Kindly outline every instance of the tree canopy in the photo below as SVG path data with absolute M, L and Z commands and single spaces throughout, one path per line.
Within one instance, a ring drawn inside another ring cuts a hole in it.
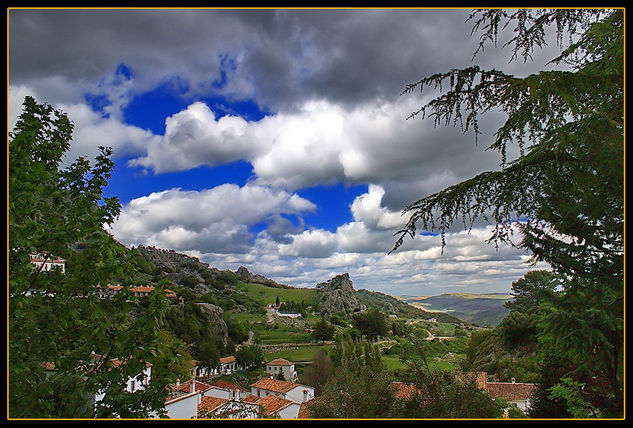
M 500 31 L 511 27 L 514 36 L 502 46 L 512 47 L 513 59 L 529 60 L 534 50 L 546 45 L 548 29 L 553 27 L 560 53 L 547 64 L 560 66 L 519 78 L 497 70 L 484 70 L 476 65 L 433 75 L 406 86 L 403 95 L 432 87 L 441 92 L 409 117 L 431 117 L 436 125 L 458 125 L 465 132 L 473 130 L 476 140 L 481 139 L 478 117 L 492 111 L 502 111 L 507 119 L 496 131 L 487 149 L 498 151 L 501 156 L 500 170 L 488 171 L 416 201 L 405 208 L 410 220 L 401 231 L 392 251 L 401 246 L 406 236 L 415 237 L 417 228 L 441 231 L 442 246 L 447 245 L 446 233 L 457 221 L 471 229 L 477 219 L 484 219 L 494 226 L 489 242 L 504 243 L 527 249 L 532 255 L 531 262 L 543 261 L 549 264 L 560 281 L 561 292 L 553 295 L 543 303 L 549 307 L 542 322 L 539 339 L 550 352 L 571 359 L 568 375 L 602 379 L 609 385 L 600 391 L 610 397 L 608 405 L 594 403 L 602 415 L 620 415 L 622 411 L 623 374 L 624 196 L 624 14 L 622 9 L 521 9 L 511 12 L 502 9 L 474 10 L 468 20 L 474 22 L 473 33 L 480 32 L 480 43 L 474 57 L 490 43 L 496 45 Z M 582 382 L 567 381 L 554 389 L 559 397 Z M 510 144 L 518 144 L 519 156 L 508 162 L 507 149 Z M 512 242 L 517 229 L 521 242 Z
M 114 165 L 110 159 L 111 149 L 101 148 L 93 166 L 86 158 L 79 158 L 62 170 L 62 159 L 72 139 L 73 124 L 64 113 L 46 104 L 39 104 L 31 97 L 25 97 L 23 111 L 9 137 L 8 253 L 9 263 L 8 342 L 8 392 L 9 416 L 13 418 L 120 417 L 144 417 L 161 414 L 166 394 L 165 386 L 170 382 L 170 375 L 160 376 L 145 389 L 135 393 L 125 392 L 127 380 L 142 373 L 146 363 L 171 352 L 171 347 L 159 344 L 159 334 L 168 302 L 160 286 L 144 304 L 129 291 L 130 283 L 123 283 L 123 289 L 111 300 L 100 300 L 97 285 L 104 287 L 116 278 L 133 278 L 126 248 L 115 241 L 103 227 L 113 222 L 121 209 L 117 198 L 104 198 L 103 191 Z M 31 264 L 29 254 L 42 253 L 46 258 L 60 257 L 66 260 L 65 273 L 58 269 L 48 272 Z M 104 399 L 94 404 L 96 392 L 105 393 Z

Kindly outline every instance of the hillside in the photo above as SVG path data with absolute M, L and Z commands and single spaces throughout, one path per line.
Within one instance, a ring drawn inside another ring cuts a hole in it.
M 415 306 L 389 295 L 383 293 L 363 289 L 355 291 L 355 295 L 358 301 L 368 307 L 374 307 L 389 314 L 404 318 L 411 318 L 427 320 L 433 318 L 441 322 L 453 323 L 457 324 L 461 321 L 451 314 L 441 313 L 434 313 Z
M 345 313 L 349 316 L 358 311 L 374 308 L 393 316 L 403 318 L 425 320 L 434 318 L 441 322 L 455 324 L 480 318 L 468 316 L 472 313 L 477 313 L 489 319 L 495 319 L 495 307 L 479 302 L 487 298 L 474 299 L 456 295 L 446 295 L 450 299 L 438 300 L 438 296 L 429 298 L 411 297 L 411 303 L 383 293 L 365 290 L 354 290 L 349 274 L 343 274 L 316 285 L 315 288 L 300 288 L 278 283 L 259 274 L 252 273 L 243 265 L 235 272 L 228 270 L 223 271 L 201 262 L 196 258 L 168 250 L 142 246 L 129 250 L 138 271 L 136 282 L 154 286 L 161 281 L 165 282 L 179 294 L 189 301 L 212 303 L 233 314 L 242 313 L 240 318 L 254 321 L 260 318 L 265 319 L 263 308 L 278 301 L 283 302 L 293 302 L 306 308 L 318 316 L 329 316 L 335 313 Z M 453 303 L 461 299 L 469 302 L 458 307 Z M 498 302 L 498 297 L 488 296 L 491 301 Z M 433 312 L 439 307 L 442 312 Z
M 444 313 L 449 314 L 464 321 L 484 326 L 489 326 L 493 327 L 499 324 L 508 312 L 508 309 L 504 307 L 504 303 L 512 299 L 512 295 L 499 293 L 480 294 L 460 293 L 445 293 L 437 296 L 400 296 L 401 300 L 421 309 L 433 312 Z

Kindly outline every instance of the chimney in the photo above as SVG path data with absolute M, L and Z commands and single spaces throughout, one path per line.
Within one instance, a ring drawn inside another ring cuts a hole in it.
M 179 386 L 180 384 L 180 382 L 179 377 L 176 381 L 176 386 Z
M 195 392 L 195 379 L 192 379 L 191 384 L 191 392 Z
M 511 378 L 511 383 L 513 383 L 514 385 L 515 381 L 515 378 L 513 378 L 515 377 Z

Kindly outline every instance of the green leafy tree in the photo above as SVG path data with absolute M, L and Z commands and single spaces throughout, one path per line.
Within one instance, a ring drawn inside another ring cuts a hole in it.
M 561 295 L 543 325 L 540 340 L 565 353 L 576 362 L 575 377 L 588 370 L 609 384 L 604 391 L 614 391 L 613 399 L 604 411 L 611 415 L 621 415 L 623 411 L 623 358 L 624 156 L 624 14 L 622 9 L 521 9 L 511 12 L 501 9 L 474 11 L 468 19 L 474 21 L 473 33 L 482 30 L 479 47 L 475 55 L 489 43 L 496 44 L 499 30 L 512 27 L 515 35 L 503 46 L 512 46 L 513 61 L 520 57 L 527 61 L 535 49 L 546 45 L 547 28 L 554 27 L 560 52 L 549 64 L 564 66 L 557 70 L 545 70 L 523 77 L 517 77 L 498 70 L 483 70 L 477 66 L 432 75 L 407 86 L 403 94 L 430 86 L 447 90 L 410 115 L 433 118 L 436 124 L 459 124 L 464 132 L 472 129 L 477 139 L 480 133 L 478 118 L 489 111 L 501 111 L 508 116 L 497 130 L 489 147 L 501 154 L 501 170 L 483 173 L 412 203 L 404 211 L 411 214 L 392 251 L 397 249 L 408 235 L 414 237 L 419 226 L 426 230 L 439 230 L 445 246 L 445 232 L 458 220 L 470 229 L 479 218 L 495 225 L 490 241 L 512 244 L 530 251 L 533 262 L 546 261 L 561 280 Z M 507 146 L 518 144 L 520 157 L 507 162 Z M 518 244 L 512 241 L 516 228 L 521 235 Z
M 213 340 L 205 340 L 199 342 L 195 344 L 194 348 L 193 355 L 198 363 L 199 367 L 207 368 L 211 369 L 219 367 L 219 360 L 221 355 L 217 342 Z
M 261 347 L 254 344 L 241 347 L 240 349 L 235 352 L 235 357 L 238 364 L 239 365 L 245 368 L 252 367 L 260 367 L 264 360 L 264 353 Z
M 248 328 L 246 324 L 235 319 L 228 317 L 224 317 L 225 321 L 227 325 L 228 333 L 229 337 L 233 340 L 234 343 L 239 344 L 244 342 L 248 339 L 249 335 Z
M 327 340 L 332 340 L 334 336 L 335 332 L 335 327 L 326 320 L 322 318 L 317 321 L 315 328 L 312 334 L 316 340 L 320 340 L 324 342 Z
M 391 416 L 390 410 L 393 399 L 393 395 L 389 388 L 393 377 L 381 361 L 379 349 L 374 345 L 367 343 L 357 343 L 347 342 L 336 346 L 331 361 L 336 367 L 334 374 L 330 376 L 319 398 L 309 402 L 310 416 L 314 418 L 383 418 Z
M 412 340 L 410 351 L 405 354 L 402 359 L 407 368 L 401 373 L 401 378 L 412 387 L 407 395 L 398 399 L 394 403 L 393 413 L 400 417 L 411 418 L 500 418 L 503 413 L 502 403 L 496 402 L 484 391 L 478 386 L 474 377 L 466 377 L 458 378 L 453 371 L 431 368 L 428 361 L 433 354 L 426 341 L 419 339 Z
M 117 198 L 103 198 L 103 190 L 112 171 L 111 149 L 101 148 L 94 164 L 81 157 L 62 170 L 62 158 L 69 147 L 74 126 L 64 113 L 46 104 L 39 104 L 31 97 L 25 97 L 23 111 L 9 136 L 8 255 L 9 266 L 8 339 L 8 410 L 10 418 L 141 417 L 161 413 L 169 378 L 162 377 L 137 393 L 124 392 L 128 378 L 137 376 L 160 350 L 158 336 L 168 303 L 159 287 L 143 307 L 129 291 L 129 283 L 123 283 L 124 289 L 112 300 L 99 300 L 96 284 L 106 285 L 115 278 L 131 278 L 135 276 L 131 254 L 102 227 L 113 222 L 121 209 Z M 63 257 L 66 261 L 66 271 L 45 272 L 30 263 L 29 253 L 43 253 L 48 257 Z M 99 390 L 106 394 L 103 400 L 92 405 L 91 400 Z
M 353 318 L 353 327 L 358 330 L 371 341 L 375 340 L 380 336 L 384 336 L 388 333 L 387 315 L 373 308 L 365 312 L 361 313 L 355 314 Z
M 349 322 L 340 314 L 332 314 L 329 320 L 332 324 L 340 326 L 345 328 L 349 327 Z
M 305 367 L 302 377 L 302 383 L 315 387 L 315 396 L 320 396 L 322 393 L 325 385 L 334 372 L 334 366 L 332 362 L 325 351 L 321 349 L 312 357 L 312 364 Z

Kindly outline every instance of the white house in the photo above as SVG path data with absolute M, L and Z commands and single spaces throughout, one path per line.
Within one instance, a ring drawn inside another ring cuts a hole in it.
M 277 416 L 282 419 L 297 419 L 299 415 L 299 411 L 301 407 L 300 403 L 290 400 L 272 395 L 268 395 L 268 396 L 258 399 L 256 403 L 259 407 L 261 412 L 264 417 Z
M 183 394 L 178 396 L 170 397 L 165 401 L 164 408 L 168 417 L 172 419 L 188 419 L 197 418 L 198 412 L 198 406 L 201 400 L 201 393 L 194 391 L 187 394 Z
M 65 273 L 65 260 L 58 257 L 54 257 L 49 254 L 35 253 L 33 254 L 29 254 L 30 261 L 37 269 L 41 269 L 41 271 L 52 271 L 56 266 L 60 268 L 62 273 Z
M 281 358 L 278 358 L 271 361 L 266 364 L 266 373 L 271 376 L 278 377 L 279 373 L 283 373 L 284 379 L 292 382 L 296 382 L 298 378 L 297 373 L 295 370 L 295 364 L 285 359 Z
M 251 385 L 251 393 L 254 397 L 262 398 L 269 395 L 273 395 L 279 397 L 299 403 L 302 403 L 314 398 L 314 388 L 312 387 L 288 381 L 283 381 L 275 379 L 263 378 L 252 384 Z
M 203 396 L 201 402 L 198 406 L 198 418 L 204 418 L 215 417 L 225 419 L 254 419 L 259 417 L 259 407 L 257 404 L 233 400 L 229 400 L 224 398 L 209 396 Z
M 209 390 L 205 392 L 204 396 L 209 396 L 231 400 L 235 400 L 239 401 L 241 400 L 250 394 L 250 391 L 236 384 L 220 379 L 211 384 Z
M 500 398 L 507 400 L 510 404 L 515 406 L 525 413 L 529 408 L 533 399 L 533 396 L 537 389 L 537 385 L 533 383 L 519 383 L 514 381 L 514 379 L 510 382 L 486 382 L 486 389 L 493 399 Z
M 128 377 L 126 384 L 125 391 L 129 393 L 134 393 L 138 391 L 143 390 L 148 387 L 151 380 L 152 372 L 152 364 L 145 361 L 145 365 L 142 372 L 133 377 Z M 91 367 L 94 365 L 98 366 L 102 364 L 101 355 L 92 352 L 90 356 L 93 363 L 83 367 Z M 96 404 L 102 401 L 105 397 L 105 391 L 101 390 L 94 395 L 94 403 Z M 115 368 L 121 365 L 126 363 L 118 359 L 109 360 Z
M 210 385 L 192 379 L 184 383 L 178 383 L 170 388 L 169 397 L 166 399 L 164 407 L 168 417 L 174 419 L 190 419 L 198 417 L 198 406 L 201 402 L 204 395 L 209 389 Z
M 192 369 L 192 378 L 206 378 L 215 375 L 219 374 L 219 368 L 212 368 L 200 366 L 196 361 L 191 361 Z
M 229 356 L 219 359 L 220 365 L 218 372 L 221 374 L 230 374 L 236 370 L 240 370 L 243 368 L 238 365 L 236 360 L 234 356 Z

